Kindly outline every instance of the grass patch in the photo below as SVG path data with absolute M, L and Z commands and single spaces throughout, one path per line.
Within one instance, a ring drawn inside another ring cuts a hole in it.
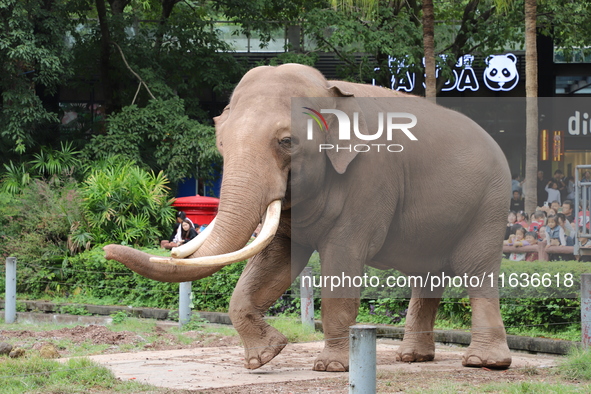
M 37 393 L 74 393 L 114 391 L 123 393 L 154 392 L 159 389 L 153 386 L 130 381 L 124 382 L 120 381 L 106 368 L 84 358 L 67 360 L 64 364 L 53 360 L 47 360 L 36 357 L 17 359 L 0 358 L 0 380 L 2 384 L 2 393 L 6 394 Z
M 587 349 L 573 349 L 563 362 L 558 367 L 558 374 L 565 378 L 572 380 L 591 380 L 591 351 Z
M 582 386 L 576 385 L 566 385 L 562 383 L 529 382 L 518 382 L 512 383 L 505 382 L 501 383 L 495 383 L 485 384 L 476 388 L 472 388 L 471 393 L 498 393 L 519 394 L 532 393 L 530 394 L 545 393 L 563 394 L 572 393 L 589 393 L 591 389 L 591 386 L 587 385 Z
M 529 327 L 525 326 L 521 327 L 506 327 L 506 333 L 512 335 L 525 336 L 535 338 L 542 338 L 557 339 L 577 342 L 581 340 L 581 331 L 580 324 L 572 324 L 562 330 L 545 329 L 544 327 Z M 461 330 L 470 331 L 472 327 L 456 320 L 443 318 L 437 318 L 434 330 Z
M 268 319 L 267 322 L 287 337 L 290 342 L 306 342 L 323 340 L 324 336 L 323 334 L 301 324 L 301 323 L 298 319 L 289 317 L 278 317 L 276 318 Z
M 545 330 L 539 327 L 510 327 L 506 328 L 507 334 L 541 338 L 559 339 L 561 340 L 574 341 L 576 342 L 581 341 L 581 329 L 579 324 L 573 324 L 565 330 L 561 331 L 553 331 Z

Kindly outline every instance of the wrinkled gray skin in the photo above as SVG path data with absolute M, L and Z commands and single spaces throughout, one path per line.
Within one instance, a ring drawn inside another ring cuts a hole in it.
M 397 92 L 373 86 L 326 80 L 318 71 L 306 66 L 290 64 L 277 67 L 258 67 L 248 72 L 235 89 L 228 107 L 216 120 L 218 147 L 224 158 L 224 173 L 217 224 L 204 245 L 190 257 L 222 254 L 239 249 L 247 242 L 269 203 L 283 198 L 283 212 L 276 236 L 268 247 L 249 261 L 236 287 L 230 303 L 230 316 L 245 345 L 245 367 L 254 370 L 275 358 L 288 340 L 263 320 L 264 313 L 290 287 L 292 271 L 300 272 L 315 249 L 320 252 L 323 275 L 341 274 L 343 266 L 351 267 L 349 274 L 361 274 L 364 263 L 379 268 L 396 268 L 407 274 L 421 274 L 441 272 L 482 276 L 499 271 L 506 212 L 506 202 L 510 189 L 509 169 L 502 151 L 484 130 L 462 115 L 418 98 L 408 99 L 408 107 L 395 110 L 416 114 L 419 123 L 411 130 L 419 141 L 411 141 L 403 137 L 404 152 L 393 154 L 317 154 L 318 142 L 336 143 L 336 125 L 331 125 L 329 134 L 315 133 L 315 141 L 302 141 L 290 147 L 291 97 L 409 97 Z M 504 368 L 510 366 L 511 360 L 497 298 L 479 288 L 469 288 L 472 310 L 472 341 L 462 358 L 465 366 Z M 348 369 L 348 327 L 356 322 L 359 299 L 322 296 L 322 321 L 327 344 L 313 365 L 317 371 L 343 371 Z M 414 288 L 407 316 L 404 339 L 398 351 L 399 359 L 405 362 L 433 360 L 435 347 L 432 331 L 441 292 L 429 296 L 420 288 Z M 108 258 L 118 260 L 143 276 L 162 281 L 175 282 L 195 280 L 209 275 L 220 269 L 150 263 L 147 254 L 119 245 L 105 246 Z M 375 111 L 389 112 L 376 100 L 374 108 L 364 109 L 369 134 L 377 130 Z M 293 174 L 292 188 L 304 183 L 311 193 L 292 198 L 288 191 L 290 170 Z

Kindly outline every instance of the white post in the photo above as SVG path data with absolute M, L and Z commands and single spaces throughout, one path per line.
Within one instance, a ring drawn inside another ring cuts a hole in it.
M 189 322 L 191 317 L 191 291 L 192 282 L 181 282 L 179 285 L 179 327 L 181 327 Z
M 367 325 L 356 325 L 350 327 L 349 366 L 349 393 L 352 394 L 376 393 L 376 327 Z
M 5 295 L 5 323 L 14 323 L 16 320 L 16 257 L 8 257 L 6 260 L 6 272 Z
M 315 327 L 314 322 L 314 299 L 313 290 L 311 282 L 312 275 L 312 271 L 311 267 L 305 267 L 301 274 L 300 279 L 301 307 L 301 320 L 304 327 L 310 327 L 313 331 Z M 309 278 L 309 279 L 304 280 L 304 277 Z

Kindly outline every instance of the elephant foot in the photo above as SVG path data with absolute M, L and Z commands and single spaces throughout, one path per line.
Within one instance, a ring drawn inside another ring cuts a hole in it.
M 349 370 L 349 355 L 348 348 L 340 349 L 335 349 L 325 348 L 321 353 L 315 360 L 313 370 L 317 371 L 332 372 L 345 372 Z
M 269 326 L 268 329 L 268 333 L 265 337 L 250 341 L 244 341 L 245 345 L 245 367 L 248 369 L 255 369 L 259 368 L 267 363 L 280 353 L 287 344 L 288 340 L 285 336 L 275 329 Z
M 403 362 L 420 362 L 433 361 L 435 354 L 435 348 L 434 343 L 428 344 L 422 343 L 418 343 L 408 344 L 403 342 L 399 347 L 396 352 L 396 360 Z
M 505 341 L 504 343 L 487 344 L 486 346 L 482 346 L 470 345 L 463 356 L 462 365 L 468 367 L 484 367 L 494 369 L 508 369 L 512 362 L 509 349 Z

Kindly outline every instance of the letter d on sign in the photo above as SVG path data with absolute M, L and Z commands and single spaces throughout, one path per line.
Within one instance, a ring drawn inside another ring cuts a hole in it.
M 568 120 L 568 128 L 569 134 L 574 135 L 580 135 L 580 113 L 579 111 L 575 111 L 575 115 L 574 116 L 570 116 Z

